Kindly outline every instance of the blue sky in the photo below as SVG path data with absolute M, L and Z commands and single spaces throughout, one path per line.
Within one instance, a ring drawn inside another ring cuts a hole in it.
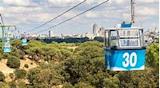
M 38 29 L 30 31 L 33 28 L 56 16 L 66 10 L 73 6 L 82 1 L 83 0 L 0 0 L 0 12 L 3 16 L 6 24 L 15 24 L 20 31 L 22 32 L 26 31 L 27 32 L 35 33 L 42 30 L 49 28 L 49 27 L 58 23 L 73 16 L 90 8 L 95 5 L 104 1 L 106 0 L 88 0 L 83 4 L 68 13 L 54 21 Z M 62 34 L 78 34 L 85 33 L 87 32 L 92 33 L 92 25 L 95 23 L 102 27 L 106 28 L 108 27 L 112 27 L 122 22 L 123 21 L 130 21 L 130 0 L 110 0 L 109 2 L 87 13 L 80 16 L 75 19 L 57 27 L 51 30 L 57 35 Z M 135 26 L 145 27 L 143 28 L 146 30 L 157 27 L 158 28 L 159 11 L 158 9 L 159 1 L 157 0 L 136 0 L 136 4 L 135 13 L 136 17 L 135 20 L 136 21 Z M 47 32 L 42 32 L 45 33 Z

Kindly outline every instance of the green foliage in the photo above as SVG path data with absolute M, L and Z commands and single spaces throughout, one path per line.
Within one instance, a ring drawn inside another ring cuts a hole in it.
M 89 84 L 85 82 L 78 82 L 80 83 L 76 84 L 74 88 L 95 88 Z
M 158 43 L 154 43 L 150 45 L 147 47 L 147 55 L 146 53 L 147 57 L 147 65 L 151 67 L 154 67 L 158 69 L 159 65 L 159 44 Z
M 5 59 L 9 58 L 11 55 L 8 53 L 4 53 L 2 58 Z
M 26 83 L 20 80 L 19 79 L 16 85 L 19 87 L 17 88 L 28 88 L 26 85 Z
M 9 83 L 10 88 L 17 88 L 16 82 L 14 81 L 13 81 Z
M 25 68 L 29 68 L 29 65 L 27 64 L 24 65 Z
M 140 71 L 132 72 L 131 79 L 132 77 L 132 82 L 135 84 L 137 84 L 136 87 L 138 86 L 140 88 L 158 88 L 159 87 L 159 83 L 158 80 L 159 82 L 158 76 L 159 78 L 159 75 L 156 70 L 156 69 L 151 68 L 146 68 L 144 71 Z
M 120 81 L 120 88 L 127 88 L 131 87 L 136 88 L 157 88 L 159 83 L 158 82 L 158 74 L 155 69 L 149 68 L 147 68 L 143 71 L 136 71 L 124 72 L 120 72 L 117 74 L 115 74 L 115 78 L 116 76 Z
M 41 66 L 41 67 L 30 70 L 28 74 L 28 79 L 31 85 L 29 85 L 35 88 L 51 88 L 53 86 L 57 86 L 61 84 L 62 84 L 63 77 L 62 77 L 58 71 L 59 71 L 58 68 L 53 67 L 52 65 L 45 64 Z
M 4 82 L 3 81 L 5 80 L 5 76 L 0 70 L 0 81 Z
M 71 54 L 71 50 L 70 50 L 65 47 L 64 46 L 66 45 L 60 46 L 56 43 L 48 44 L 44 44 L 40 42 L 38 42 L 37 46 L 31 45 L 34 47 L 25 50 L 26 53 L 32 56 L 35 61 L 37 61 L 41 59 L 45 60 L 46 61 L 61 61 L 65 59 L 66 59 L 71 56 L 72 52 Z M 34 44 L 33 42 L 32 44 Z M 41 46 L 38 46 L 39 45 Z
M 68 83 L 64 83 L 62 88 L 74 88 L 74 86 L 72 84 Z
M 0 88 L 10 88 L 8 84 L 4 82 L 0 82 Z
M 26 76 L 27 72 L 25 70 L 21 69 L 16 69 L 14 72 L 16 79 L 24 79 Z
M 102 46 L 103 48 L 103 44 L 102 44 L 98 42 L 88 42 L 81 44 L 77 49 L 76 47 L 75 54 L 80 55 L 77 57 L 81 56 L 89 58 L 102 57 L 103 57 L 104 53 Z
M 157 88 L 159 84 L 158 81 L 158 66 L 159 64 L 158 59 L 159 61 L 158 54 L 159 50 L 157 49 L 159 48 L 157 43 L 154 43 L 148 46 L 146 55 L 147 55 L 146 67 L 144 71 L 140 71 L 120 72 L 108 71 L 105 66 L 104 61 L 104 54 L 103 43 L 102 43 L 95 41 L 91 41 L 83 43 L 56 43 L 54 42 L 50 44 L 48 44 L 41 42 L 37 41 L 33 41 L 31 40 L 28 46 L 25 47 L 20 45 L 18 41 L 12 45 L 17 47 L 12 49 L 15 51 L 8 54 L 4 55 L 3 55 L 1 51 L 0 52 L 0 56 L 1 56 L 6 59 L 9 58 L 7 62 L 7 65 L 12 68 L 19 68 L 20 64 L 19 58 L 20 58 L 25 55 L 30 56 L 31 56 L 29 59 L 37 61 L 41 61 L 37 63 L 38 67 L 29 70 L 28 73 L 25 70 L 21 69 L 16 69 L 14 73 L 16 78 L 16 80 L 14 80 L 8 84 L 3 82 L 4 83 L 0 83 L 0 88 L 4 85 L 4 88 L 8 88 L 8 85 L 13 88 L 56 88 L 60 86 L 63 88 Z M 26 83 L 21 80 L 28 80 L 29 83 L 26 87 Z M 24 67 L 28 69 L 28 64 L 25 64 Z M 15 79 L 14 78 L 12 74 L 12 79 Z M 73 46 L 76 49 L 72 49 Z
M 94 87 L 98 88 L 102 88 L 104 87 L 109 88 L 114 87 L 112 88 L 117 88 L 119 84 L 119 80 L 118 79 L 114 77 L 110 77 L 105 68 L 104 65 L 103 51 L 102 47 L 103 45 L 97 42 L 87 42 L 83 44 L 82 44 L 76 49 L 74 53 L 75 55 L 74 57 L 69 59 L 65 61 L 63 69 L 63 76 L 64 76 L 66 81 L 67 81 L 73 85 L 78 88 L 85 88 L 86 85 L 89 88 L 94 88 Z
M 16 48 L 12 48 L 12 52 L 9 53 L 10 58 L 12 56 L 13 56 L 19 59 L 21 57 L 23 57 L 21 56 L 25 54 L 19 53 L 22 51 Z
M 16 57 L 13 56 L 9 58 L 7 62 L 7 66 L 11 68 L 19 68 L 20 66 L 20 60 Z
M 0 60 L 3 59 L 3 55 L 1 51 L 0 52 Z
M 71 58 L 73 54 L 71 50 L 67 49 L 62 49 L 60 50 L 61 54 L 61 60 L 65 60 L 70 58 L 70 56 Z
M 21 41 L 19 40 L 15 40 L 12 42 L 12 46 L 17 47 L 19 47 L 21 45 Z

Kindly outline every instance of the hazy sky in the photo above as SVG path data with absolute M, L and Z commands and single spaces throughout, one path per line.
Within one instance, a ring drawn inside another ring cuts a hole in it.
M 28 31 L 37 26 L 54 17 L 73 6 L 82 1 L 83 0 L 0 0 L 0 12 L 3 16 L 6 24 L 15 24 L 19 30 L 24 31 Z M 130 0 L 110 0 L 109 2 L 87 13 L 82 15 L 75 19 L 59 26 L 53 29 L 52 29 L 55 34 L 62 34 L 60 33 L 67 34 L 77 34 L 89 32 L 90 34 L 92 31 L 92 27 L 94 23 L 98 24 L 99 26 L 103 26 L 104 28 L 111 27 L 115 26 L 115 25 L 120 23 L 123 21 L 130 21 Z M 135 21 L 136 21 L 135 25 L 138 26 L 144 27 L 145 29 L 146 30 L 151 28 L 158 27 L 158 18 L 159 20 L 158 11 L 158 7 L 159 1 L 157 0 L 134 0 L 136 1 L 136 5 L 135 12 L 136 17 Z M 38 31 L 46 29 L 53 25 L 54 25 L 77 14 L 86 10 L 97 4 L 102 2 L 106 0 L 87 0 L 86 2 L 68 13 L 54 21 L 41 28 L 30 31 L 30 32 L 34 33 Z

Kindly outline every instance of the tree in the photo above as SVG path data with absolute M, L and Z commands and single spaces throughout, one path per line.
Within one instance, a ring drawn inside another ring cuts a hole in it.
M 159 44 L 157 43 L 154 43 L 150 44 L 147 48 L 147 55 L 146 53 L 147 57 L 147 66 L 154 67 L 152 68 L 157 68 L 158 70 L 159 64 Z
M 26 76 L 27 72 L 25 70 L 21 69 L 16 69 L 14 72 L 14 73 L 16 77 L 16 79 L 24 79 Z
M 8 84 L 4 82 L 0 82 L 0 88 L 10 88 Z
M 110 77 L 106 69 L 104 64 L 103 53 L 102 45 L 100 43 L 96 42 L 87 42 L 81 45 L 75 50 L 74 55 L 76 55 L 69 59 L 67 59 L 64 63 L 63 72 L 62 72 L 65 79 L 65 80 L 73 85 L 78 85 L 76 86 L 82 88 L 86 86 L 91 88 L 93 87 L 98 88 L 102 88 L 104 87 L 109 88 L 113 87 L 114 88 L 118 87 L 119 82 L 118 78 L 114 77 Z M 108 83 L 108 85 L 105 84 Z M 105 79 L 108 78 L 110 79 Z
M 11 68 L 19 68 L 20 66 L 20 60 L 16 57 L 13 56 L 9 58 L 7 62 L 7 66 Z
M 94 39 L 95 41 L 104 42 L 104 37 L 95 37 Z
M 73 88 L 75 87 L 71 84 L 67 82 L 65 83 L 64 83 L 62 88 Z
M 16 82 L 14 81 L 10 82 L 9 81 L 9 85 L 10 87 L 8 88 L 17 88 Z
M 52 65 L 54 64 L 48 64 L 50 65 L 46 64 L 44 64 L 38 68 L 31 69 L 28 74 L 27 80 L 28 79 L 30 83 L 29 87 L 30 86 L 36 88 L 50 88 L 54 86 L 58 86 L 58 85 L 62 84 L 63 77 L 62 77 L 58 71 L 59 68 L 56 68 Z
M 18 80 L 16 86 L 17 84 L 18 88 L 28 88 L 25 82 L 24 82 L 20 80 Z
M 0 81 L 4 82 L 3 81 L 5 80 L 5 76 L 0 70 Z
M 78 83 L 73 87 L 76 88 L 94 88 L 91 84 L 84 82 L 80 82 Z

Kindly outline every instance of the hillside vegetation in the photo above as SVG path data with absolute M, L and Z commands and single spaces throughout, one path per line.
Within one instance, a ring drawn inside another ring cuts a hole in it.
M 49 44 L 37 41 L 30 41 L 29 46 L 21 46 L 20 41 L 16 40 L 12 43 L 13 48 L 12 52 L 8 54 L 3 54 L 0 49 L 0 60 L 1 58 L 0 64 L 4 60 L 6 60 L 5 65 L 12 70 L 8 74 L 4 73 L 4 69 L 0 69 L 0 88 L 157 88 L 159 84 L 158 81 L 159 73 L 158 69 L 159 63 L 158 52 L 159 54 L 159 48 L 157 43 L 152 44 L 147 47 L 146 57 L 146 66 L 145 70 L 141 71 L 119 72 L 108 71 L 105 67 L 104 62 L 104 54 L 103 43 L 92 41 L 87 42 L 83 43 L 58 43 L 54 42 Z

